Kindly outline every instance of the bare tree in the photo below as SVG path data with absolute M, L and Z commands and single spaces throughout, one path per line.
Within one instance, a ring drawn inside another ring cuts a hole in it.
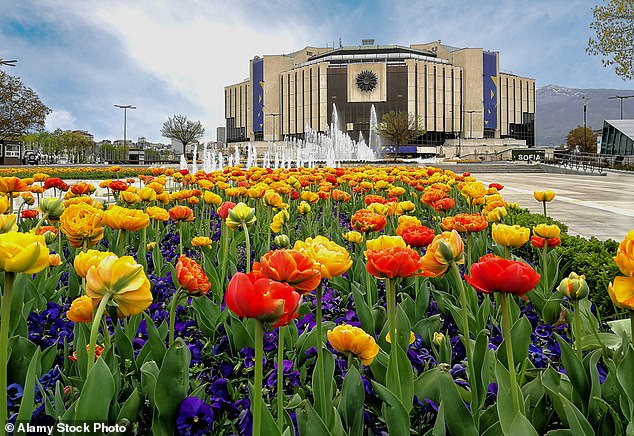
M 175 115 L 172 117 L 168 117 L 168 119 L 163 125 L 161 132 L 162 136 L 167 138 L 176 140 L 182 143 L 183 147 L 183 154 L 185 154 L 185 149 L 187 145 L 203 137 L 205 130 L 200 121 L 193 121 L 187 120 L 187 117 L 183 115 Z
M 394 161 L 396 162 L 400 146 L 407 144 L 427 132 L 419 127 L 422 125 L 422 119 L 405 111 L 391 111 L 383 115 L 381 123 L 377 126 L 376 130 L 379 135 L 391 142 L 395 145 Z

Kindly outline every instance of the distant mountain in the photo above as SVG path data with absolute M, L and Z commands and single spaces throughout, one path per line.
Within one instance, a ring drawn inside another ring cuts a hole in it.
M 619 99 L 608 99 L 612 96 L 634 95 L 634 89 L 625 90 L 609 89 L 573 89 L 555 85 L 547 85 L 536 90 L 536 112 L 535 116 L 536 130 L 536 145 L 558 145 L 564 143 L 568 132 L 578 126 L 583 126 L 583 96 L 589 98 L 587 105 L 587 126 L 595 130 L 602 128 L 604 119 L 620 119 L 620 104 Z M 634 98 L 623 100 L 623 119 L 634 119 Z

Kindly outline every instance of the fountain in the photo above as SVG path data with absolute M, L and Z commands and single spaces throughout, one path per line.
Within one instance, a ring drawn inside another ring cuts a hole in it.
M 182 170 L 186 170 L 187 168 L 187 161 L 183 153 L 180 157 L 180 169 Z
M 197 162 L 198 148 L 198 144 L 194 142 L 192 153 L 192 167 L 191 172 L 192 174 L 196 174 L 198 170 Z
M 371 106 L 370 117 L 369 142 L 370 149 L 374 151 L 379 157 L 381 153 L 381 136 L 377 133 L 378 121 L 376 110 L 374 105 Z

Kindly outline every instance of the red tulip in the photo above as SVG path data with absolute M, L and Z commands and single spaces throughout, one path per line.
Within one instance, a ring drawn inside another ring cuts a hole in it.
M 175 272 L 180 286 L 190 294 L 197 296 L 204 295 L 209 291 L 211 285 L 205 273 L 199 264 L 193 260 L 183 255 L 181 255 L 175 268 Z
M 225 201 L 219 207 L 217 212 L 220 217 L 224 220 L 226 220 L 228 216 L 229 212 L 229 210 L 233 209 L 236 205 L 237 204 L 229 201 Z
M 375 250 L 368 250 L 366 253 L 367 259 L 366 270 L 371 274 L 378 278 L 410 277 L 419 271 L 421 267 L 420 262 L 420 256 L 417 252 L 410 248 L 402 247 L 391 247 Z
M 465 280 L 473 287 L 480 292 L 489 293 L 498 292 L 516 294 L 526 299 L 525 294 L 535 288 L 540 280 L 540 275 L 525 262 L 509 260 L 490 254 L 482 257 L 479 262 L 472 265 L 471 270 L 471 276 L 465 275 Z
M 561 241 L 559 237 L 553 238 L 543 238 L 535 235 L 531 237 L 531 245 L 537 248 L 542 249 L 547 241 L 547 244 L 548 248 L 552 248 L 556 247 L 561 244 Z
M 409 246 L 414 247 L 425 247 L 430 244 L 433 240 L 435 236 L 434 231 L 426 226 L 420 225 L 416 225 L 408 227 L 403 230 L 401 235 L 404 240 Z
M 28 210 L 23 210 L 21 213 L 21 217 L 25 219 L 29 218 L 32 219 L 36 218 L 38 215 L 38 210 L 32 209 L 26 209 Z
M 226 306 L 239 317 L 255 318 L 263 322 L 269 323 L 274 327 L 285 325 L 298 316 L 296 312 L 300 303 L 301 297 L 289 284 L 274 281 L 253 272 L 248 274 L 238 272 L 232 278 L 228 285 L 226 293 Z
M 321 280 L 321 273 L 319 267 L 315 267 L 314 262 L 304 254 L 294 250 L 276 250 L 266 253 L 260 260 L 260 262 L 254 262 L 252 270 L 275 281 L 287 283 L 293 287 L 296 291 L 302 295 L 315 289 L 319 284 Z

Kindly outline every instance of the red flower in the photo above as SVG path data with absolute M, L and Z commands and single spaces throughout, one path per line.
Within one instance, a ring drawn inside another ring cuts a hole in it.
M 187 206 L 178 205 L 173 207 L 168 211 L 170 218 L 174 221 L 194 221 L 194 215 L 192 209 Z
M 299 194 L 297 190 L 292 190 L 290 194 L 292 200 L 296 200 L 299 199 Z
M 296 312 L 300 304 L 301 296 L 288 284 L 275 281 L 252 272 L 248 274 L 238 272 L 232 278 L 228 285 L 226 293 L 226 306 L 239 317 L 255 318 L 263 322 L 269 323 L 274 327 L 285 325 L 298 316 Z
M 67 185 L 66 184 L 62 179 L 55 177 L 50 177 L 44 181 L 44 187 L 45 189 L 56 188 L 61 189 L 63 185 Z
M 28 210 L 23 210 L 21 213 L 21 217 L 25 219 L 29 219 L 27 218 L 33 219 L 37 217 L 38 215 L 38 210 L 32 209 L 26 209 Z
M 465 280 L 478 291 L 486 293 L 501 292 L 514 294 L 526 299 L 525 294 L 535 288 L 540 279 L 540 275 L 525 262 L 509 260 L 490 254 L 482 257 L 479 262 L 472 265 L 471 270 L 471 276 L 465 275 Z
M 116 191 L 123 191 L 127 190 L 129 186 L 125 181 L 119 180 L 115 180 L 110 182 L 108 186 L 111 190 Z
M 432 207 L 438 212 L 442 212 L 450 210 L 454 208 L 455 206 L 455 200 L 452 198 L 448 197 L 439 200 L 432 203 Z
M 228 216 L 229 212 L 229 210 L 233 209 L 236 205 L 237 204 L 229 201 L 224 201 L 220 206 L 217 212 L 220 217 L 224 220 L 226 220 Z
M 497 188 L 495 189 L 499 191 L 501 190 L 505 187 L 504 186 L 498 183 L 490 183 L 488 187 L 491 188 Z
M 433 240 L 435 236 L 434 231 L 426 226 L 420 225 L 416 225 L 408 227 L 403 230 L 401 235 L 404 240 L 409 246 L 414 247 L 425 247 L 430 244 Z
M 321 278 L 320 268 L 314 266 L 314 262 L 304 254 L 294 250 L 275 250 L 267 253 L 257 262 L 253 263 L 253 271 L 258 273 L 275 281 L 287 283 L 293 287 L 296 291 L 302 295 L 313 290 L 319 285 Z
M 205 273 L 199 264 L 193 260 L 183 255 L 181 255 L 175 268 L 175 272 L 180 286 L 190 294 L 196 296 L 205 295 L 210 289 L 211 285 Z
M 548 248 L 552 248 L 556 247 L 561 244 L 561 241 L 559 237 L 553 238 L 543 238 L 535 235 L 531 237 L 531 245 L 540 249 L 542 249 L 547 240 L 547 244 Z
M 381 196 L 377 195 L 366 195 L 364 199 L 365 204 L 368 205 L 375 203 L 385 204 L 387 201 L 387 199 Z
M 178 172 L 184 176 L 190 173 L 189 172 L 187 169 L 182 169 L 178 171 Z
M 410 277 L 420 270 L 420 256 L 417 252 L 410 248 L 402 247 L 390 247 L 376 250 L 368 250 L 366 253 L 367 259 L 366 270 L 371 274 L 378 278 Z

